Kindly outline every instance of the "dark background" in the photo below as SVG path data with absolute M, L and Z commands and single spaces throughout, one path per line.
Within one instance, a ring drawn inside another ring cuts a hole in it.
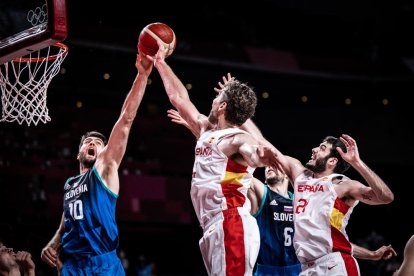
M 177 39 L 177 49 L 167 60 L 184 84 L 191 84 L 190 97 L 202 113 L 208 114 L 215 93 L 213 89 L 227 71 L 255 88 L 259 101 L 254 120 L 268 139 L 283 152 L 305 162 L 310 158 L 312 149 L 327 135 L 349 134 L 356 139 L 362 159 L 385 180 L 395 194 L 395 202 L 384 206 L 358 205 L 347 228 L 350 240 L 374 250 L 383 244 L 392 244 L 399 255 L 391 261 L 374 263 L 359 260 L 363 275 L 389 275 L 401 261 L 405 243 L 412 234 L 410 203 L 413 187 L 409 177 L 414 168 L 412 163 L 413 149 L 410 143 L 413 132 L 411 99 L 414 87 L 414 44 L 411 37 L 414 24 L 414 7 L 411 1 L 274 1 L 259 0 L 252 2 L 220 1 L 191 2 L 135 2 L 72 1 L 68 3 L 68 36 L 64 42 L 71 48 L 60 73 L 53 80 L 48 90 L 47 104 L 52 122 L 30 126 L 0 122 L 0 215 L 0 227 L 3 241 L 17 249 L 32 251 L 40 274 L 53 274 L 39 259 L 40 251 L 57 229 L 62 211 L 62 187 L 66 178 L 78 173 L 78 164 L 75 158 L 80 136 L 86 131 L 95 129 L 109 135 L 136 74 L 135 63 L 137 38 L 143 27 L 152 22 L 164 22 L 174 29 Z M 121 192 L 118 201 L 118 224 L 120 231 L 120 245 L 133 267 L 141 254 L 155 263 L 160 275 L 201 275 L 205 272 L 198 246 L 201 231 L 193 211 L 189 195 L 194 139 L 188 130 L 169 122 L 165 111 L 171 107 L 156 69 L 154 70 L 131 133 L 127 151 L 121 167 Z M 352 169 L 346 174 L 362 181 L 359 175 Z M 263 180 L 263 170 L 258 168 L 256 175 Z

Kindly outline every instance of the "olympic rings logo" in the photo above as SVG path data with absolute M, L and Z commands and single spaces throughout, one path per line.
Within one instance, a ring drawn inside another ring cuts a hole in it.
M 31 26 L 35 26 L 44 22 L 47 21 L 47 5 L 45 4 L 41 7 L 37 7 L 33 10 L 30 10 L 27 14 L 27 20 L 33 25 Z

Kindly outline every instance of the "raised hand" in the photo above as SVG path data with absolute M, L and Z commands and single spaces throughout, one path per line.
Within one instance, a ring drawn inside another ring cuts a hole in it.
M 148 59 L 147 55 L 140 53 L 141 54 L 137 54 L 136 62 L 135 65 L 138 70 L 139 73 L 143 75 L 149 76 L 150 72 L 151 73 L 153 65 L 152 61 L 149 59 Z
M 227 77 L 225 76 L 222 77 L 223 81 L 223 84 L 222 82 L 218 82 L 219 87 L 215 87 L 214 90 L 218 93 L 222 92 L 221 91 L 225 86 L 228 82 L 235 80 L 235 77 L 232 77 L 230 73 L 227 73 Z
M 188 124 L 180 115 L 177 110 L 173 109 L 169 109 L 168 111 L 167 109 L 167 116 L 171 118 L 171 121 L 175 123 L 180 124 L 190 129 L 190 128 Z
M 278 161 L 278 156 L 273 146 L 260 144 L 258 148 L 258 152 L 259 156 L 261 159 L 264 166 L 268 166 L 277 169 L 282 172 L 284 173 L 284 171 L 282 167 Z
M 167 116 L 171 118 L 171 121 L 175 123 L 180 124 L 188 128 L 196 138 L 198 138 L 200 134 L 200 130 L 191 128 L 189 124 L 183 119 L 177 110 L 173 109 L 169 109 L 168 111 L 167 109 Z
M 26 251 L 18 251 L 15 255 L 15 259 L 19 266 L 24 269 L 25 275 L 34 275 L 35 267 L 35 265 L 32 259 L 32 257 L 30 253 Z
M 337 147 L 337 149 L 343 159 L 347 162 L 351 164 L 353 164 L 361 160 L 360 159 L 360 158 L 358 149 L 356 141 L 350 136 L 346 134 L 343 134 L 339 139 L 343 142 L 345 146 L 347 151 L 343 152 L 341 148 Z
M 146 56 L 152 63 L 153 61 L 154 66 L 157 66 L 157 63 L 160 62 L 164 61 L 166 57 L 169 50 L 170 49 L 166 48 L 163 42 L 159 40 L 157 40 L 158 47 L 159 47 L 157 52 L 155 56 L 155 57 L 150 56 Z

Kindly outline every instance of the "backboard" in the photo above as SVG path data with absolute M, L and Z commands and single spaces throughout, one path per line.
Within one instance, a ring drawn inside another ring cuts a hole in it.
M 0 65 L 15 58 L 25 56 L 32 52 L 49 46 L 57 42 L 63 41 L 67 35 L 66 0 L 0 0 Z

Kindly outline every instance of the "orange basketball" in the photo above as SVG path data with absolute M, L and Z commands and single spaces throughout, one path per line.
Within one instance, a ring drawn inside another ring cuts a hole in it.
M 176 38 L 173 30 L 167 25 L 163 23 L 157 22 L 148 25 L 142 30 L 139 36 L 138 43 L 138 51 L 145 54 L 150 56 L 154 56 L 158 51 L 158 47 L 157 40 L 159 40 L 163 42 L 166 49 L 168 49 L 167 56 L 171 55 L 175 49 L 176 45 Z

